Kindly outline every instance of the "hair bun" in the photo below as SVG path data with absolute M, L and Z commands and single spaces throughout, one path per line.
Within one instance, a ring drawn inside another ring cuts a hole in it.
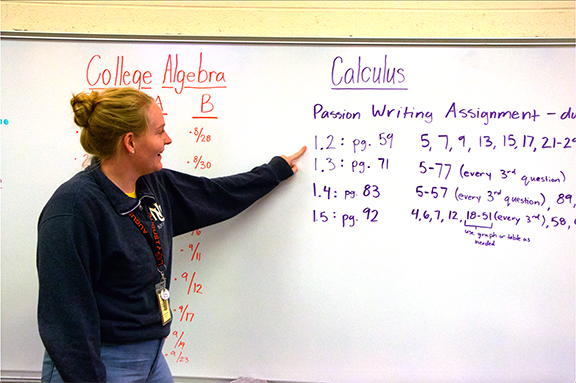
M 79 126 L 85 128 L 89 127 L 89 120 L 96 104 L 96 99 L 98 96 L 98 92 L 94 91 L 89 94 L 85 93 L 80 93 L 73 96 L 70 102 L 73 109 L 74 115 L 74 122 Z

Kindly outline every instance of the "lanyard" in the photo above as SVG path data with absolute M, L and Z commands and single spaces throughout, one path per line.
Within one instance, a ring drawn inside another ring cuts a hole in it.
M 141 221 L 137 218 L 133 212 L 128 212 L 129 216 L 143 234 L 150 246 L 156 260 L 158 272 L 161 274 L 161 281 L 155 285 L 156 297 L 157 295 L 160 310 L 160 314 L 163 326 L 172 321 L 172 314 L 169 305 L 169 301 L 170 294 L 166 286 L 166 280 L 163 272 L 166 271 L 166 266 L 164 262 L 164 258 L 160 241 L 154 221 L 151 213 L 149 212 L 152 228 L 152 234 L 145 228 Z M 163 270 L 160 269 L 164 266 Z
M 129 212 L 128 214 L 133 221 L 140 230 L 145 237 L 147 241 L 150 246 L 155 257 L 158 269 L 159 272 L 164 275 L 163 271 L 160 271 L 160 267 L 164 265 L 164 271 L 166 270 L 166 266 L 164 262 L 164 258 L 160 241 L 157 231 L 156 226 L 153 220 L 151 213 L 149 213 L 152 227 L 152 234 L 149 233 L 144 226 L 141 221 L 137 218 L 133 212 Z

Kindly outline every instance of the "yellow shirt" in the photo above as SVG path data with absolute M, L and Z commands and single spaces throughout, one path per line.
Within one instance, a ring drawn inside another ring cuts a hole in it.
M 130 193 L 127 193 L 125 194 L 132 198 L 136 199 L 137 198 L 136 191 L 135 189 L 134 191 Z

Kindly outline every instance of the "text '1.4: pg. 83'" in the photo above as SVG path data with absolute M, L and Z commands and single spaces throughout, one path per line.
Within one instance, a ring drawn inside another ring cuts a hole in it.
M 329 185 L 322 185 L 314 182 L 312 186 L 313 196 L 319 198 L 324 198 L 328 200 L 342 199 L 347 200 L 351 200 L 357 198 L 379 198 L 381 195 L 379 186 L 375 184 L 368 184 L 360 186 L 358 189 L 354 188 L 345 188 L 340 190 Z

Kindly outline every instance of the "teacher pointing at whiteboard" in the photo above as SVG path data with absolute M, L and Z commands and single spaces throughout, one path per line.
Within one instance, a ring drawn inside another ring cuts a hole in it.
M 212 179 L 193 176 L 162 168 L 162 152 L 172 141 L 166 132 L 163 114 L 152 97 L 132 88 L 110 88 L 100 92 L 80 93 L 71 99 L 75 123 L 82 128 L 81 143 L 85 150 L 94 156 L 91 165 L 58 188 L 41 213 L 38 226 L 37 264 L 39 279 L 38 323 L 40 335 L 46 349 L 42 374 L 42 382 L 153 382 L 164 383 L 173 381 L 162 351 L 163 340 L 170 334 L 171 311 L 169 297 L 169 286 L 171 278 L 172 237 L 228 219 L 244 210 L 298 170 L 295 161 L 305 152 L 306 146 L 291 156 L 274 157 L 269 163 L 237 175 Z

